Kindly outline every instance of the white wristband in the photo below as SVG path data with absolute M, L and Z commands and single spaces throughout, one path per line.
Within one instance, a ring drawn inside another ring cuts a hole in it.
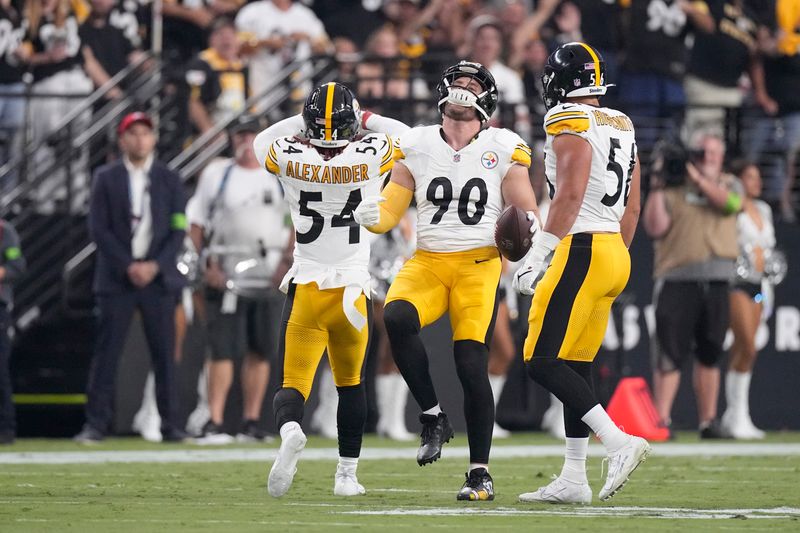
M 538 235 L 538 239 L 534 245 L 537 249 L 543 251 L 545 256 L 554 250 L 561 241 L 557 236 L 549 232 L 541 231 Z

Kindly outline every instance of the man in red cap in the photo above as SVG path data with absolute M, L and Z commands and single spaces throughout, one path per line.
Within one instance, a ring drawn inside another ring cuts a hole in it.
M 99 317 L 94 353 L 87 387 L 86 424 L 74 440 L 83 443 L 100 442 L 110 430 L 113 414 L 113 402 L 117 364 L 134 311 L 139 310 L 150 350 L 156 379 L 157 404 L 162 421 L 161 430 L 164 441 L 180 441 L 186 436 L 175 423 L 176 394 L 173 386 L 174 312 L 177 291 L 181 288 L 183 280 L 175 265 L 186 231 L 185 200 L 180 177 L 154 158 L 156 139 L 151 118 L 141 111 L 125 115 L 118 127 L 118 140 L 122 158 L 98 169 L 94 176 L 89 216 L 90 233 L 97 247 L 94 287 Z

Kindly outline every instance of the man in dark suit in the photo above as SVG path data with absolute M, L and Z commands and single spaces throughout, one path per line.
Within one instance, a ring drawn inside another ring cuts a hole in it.
M 134 311 L 140 311 L 154 369 L 158 409 L 162 420 L 162 436 L 165 441 L 180 441 L 186 436 L 175 423 L 176 397 L 173 380 L 174 314 L 177 291 L 182 287 L 182 278 L 176 267 L 176 259 L 183 242 L 186 227 L 185 202 L 180 177 L 154 158 L 155 136 L 151 119 L 145 113 L 135 112 L 124 117 L 118 127 L 119 146 L 123 155 L 121 159 L 97 170 L 94 178 L 89 217 L 90 234 L 97 247 L 94 289 L 99 315 L 97 335 L 87 389 L 86 424 L 74 440 L 86 444 L 101 441 L 109 430 L 113 415 L 113 402 L 117 365 Z
M 10 312 L 13 301 L 13 287 L 25 273 L 26 264 L 20 248 L 20 239 L 12 224 L 0 218 L 0 445 L 13 444 L 16 436 L 16 424 L 11 385 L 12 385 L 9 365 L 10 347 L 10 340 L 8 334 L 9 324 L 11 320 Z

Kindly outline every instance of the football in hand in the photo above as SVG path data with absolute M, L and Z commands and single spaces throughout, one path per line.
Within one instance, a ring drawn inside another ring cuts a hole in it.
M 509 260 L 515 262 L 521 260 L 526 254 L 531 246 L 532 240 L 532 236 L 530 232 L 532 221 L 528 220 L 526 212 L 512 205 L 508 205 L 496 221 L 494 236 L 496 245 L 503 256 Z

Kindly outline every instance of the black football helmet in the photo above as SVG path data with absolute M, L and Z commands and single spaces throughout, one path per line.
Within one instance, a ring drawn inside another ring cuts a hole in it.
M 345 146 L 357 136 L 359 132 L 361 119 L 361 111 L 357 99 L 351 90 L 344 85 L 334 82 L 329 82 L 318 87 L 309 95 L 305 103 L 302 113 L 306 128 L 305 135 L 311 144 L 317 146 L 325 148 L 339 148 Z
M 605 64 L 600 53 L 587 44 L 579 42 L 571 42 L 560 46 L 549 56 L 542 75 L 543 95 L 544 105 L 549 109 L 562 102 L 568 97 L 599 96 L 606 94 L 607 89 L 612 84 L 606 84 L 605 75 Z
M 455 65 L 451 66 L 444 71 L 441 80 L 437 86 L 439 111 L 443 114 L 445 103 L 449 102 L 458 105 L 475 108 L 481 122 L 487 121 L 496 109 L 498 101 L 498 92 L 494 78 L 487 68 L 478 63 L 465 61 L 461 61 Z M 476 80 L 483 89 L 482 93 L 470 97 L 471 91 L 451 91 L 454 80 L 461 77 L 469 77 Z

